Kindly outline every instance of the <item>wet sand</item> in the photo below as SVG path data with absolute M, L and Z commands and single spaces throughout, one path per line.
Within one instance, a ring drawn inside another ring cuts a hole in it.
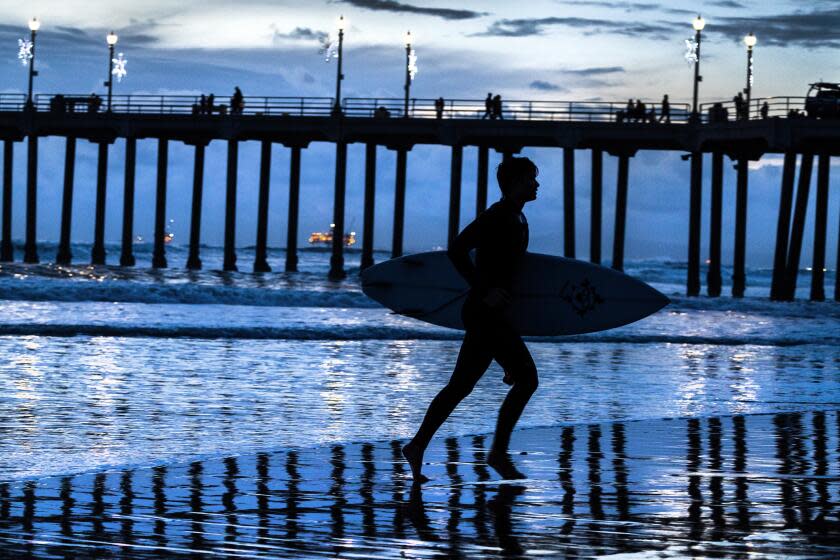
M 157 558 L 170 556 L 415 558 L 586 557 L 613 555 L 623 558 L 700 557 L 837 558 L 840 554 L 840 410 L 760 415 L 624 422 L 527 429 L 516 432 L 512 443 L 517 464 L 532 478 L 504 484 L 483 462 L 491 436 L 479 435 L 436 440 L 427 453 L 424 472 L 433 479 L 421 488 L 412 485 L 408 468 L 399 456 L 400 441 L 370 442 L 274 452 L 0 484 L 0 557 L 74 558 L 100 557 Z

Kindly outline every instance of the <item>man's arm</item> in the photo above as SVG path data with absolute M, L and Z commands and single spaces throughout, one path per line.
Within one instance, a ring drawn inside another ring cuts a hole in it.
M 478 246 L 480 238 L 480 227 L 479 220 L 476 219 L 461 231 L 452 242 L 447 252 L 448 256 L 457 270 L 472 288 L 478 288 L 478 280 L 475 266 L 470 258 L 469 254 L 470 250 Z

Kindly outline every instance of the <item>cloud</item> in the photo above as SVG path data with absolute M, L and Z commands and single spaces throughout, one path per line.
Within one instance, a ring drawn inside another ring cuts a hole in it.
M 656 3 L 640 3 L 620 1 L 613 2 L 602 0 L 560 0 L 562 4 L 579 6 L 598 7 L 613 9 L 622 9 L 627 11 L 650 10 L 658 9 L 662 6 Z
M 328 33 L 323 31 L 313 29 L 306 27 L 295 27 L 295 29 L 290 32 L 284 33 L 279 31 L 273 23 L 271 27 L 273 30 L 273 41 L 276 42 L 280 40 L 295 40 L 321 42 L 325 41 L 328 37 Z
M 670 14 L 694 14 L 694 11 L 680 8 L 673 8 L 664 6 L 658 3 L 631 2 L 623 1 L 591 0 L 559 0 L 560 3 L 575 6 L 598 7 L 616 10 L 622 10 L 628 13 L 646 11 L 659 11 Z M 721 0 L 725 2 L 728 0 Z
M 585 35 L 598 34 L 610 34 L 634 37 L 645 36 L 652 39 L 670 39 L 678 25 L 665 22 L 655 23 L 650 23 L 575 17 L 547 17 L 541 18 L 507 19 L 495 20 L 486 31 L 474 35 L 479 36 L 521 37 L 541 35 L 545 32 L 546 28 L 555 26 L 572 28 L 581 30 Z
M 620 73 L 624 73 L 625 69 L 620 66 L 612 66 L 608 67 L 593 67 L 577 69 L 572 69 L 562 70 L 563 73 L 569 75 L 586 77 Z
M 393 0 L 339 0 L 340 1 L 358 7 L 372 10 L 409 13 L 438 17 L 449 20 L 460 20 L 471 19 L 487 15 L 485 12 L 478 12 L 470 10 L 461 9 L 443 8 L 421 7 L 403 3 Z
M 792 13 L 751 17 L 731 17 L 715 22 L 715 26 L 709 26 L 708 31 L 712 33 L 719 33 L 739 43 L 747 31 L 752 31 L 757 35 L 760 44 L 769 46 L 819 48 L 824 47 L 833 48 L 840 47 L 840 8 L 833 7 L 824 10 L 799 11 Z
M 747 7 L 743 4 L 739 2 L 732 0 L 719 0 L 711 3 L 709 5 L 718 7 L 736 9 L 743 9 Z
M 529 88 L 537 90 L 546 91 L 567 91 L 566 89 L 556 84 L 547 81 L 539 80 L 534 80 L 529 84 Z

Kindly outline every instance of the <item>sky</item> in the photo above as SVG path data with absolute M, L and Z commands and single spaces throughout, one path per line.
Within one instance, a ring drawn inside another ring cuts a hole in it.
M 336 67 L 319 53 L 323 38 L 334 32 L 338 15 L 346 17 L 343 97 L 402 97 L 405 31 L 411 31 L 420 69 L 412 86 L 412 97 L 482 99 L 489 90 L 507 99 L 623 101 L 630 97 L 657 101 L 667 92 L 673 102 L 690 102 L 693 70 L 684 60 L 684 41 L 693 34 L 691 22 L 699 12 L 704 17 L 700 101 L 728 100 L 744 86 L 746 59 L 742 38 L 748 31 L 756 34 L 754 97 L 804 96 L 811 81 L 840 81 L 836 50 L 840 45 L 840 1 L 723 0 L 701 3 L 682 1 L 543 0 L 515 3 L 500 1 L 387 0 L 229 1 L 214 0 L 146 1 L 37 0 L 0 5 L 0 92 L 25 92 L 27 72 L 17 59 L 17 40 L 28 35 L 27 20 L 36 15 L 43 23 L 38 36 L 36 93 L 102 93 L 108 59 L 104 35 L 112 29 L 120 36 L 117 48 L 128 60 L 126 78 L 115 86 L 115 93 L 192 94 L 212 92 L 225 99 L 237 84 L 246 95 L 333 96 Z M 677 152 L 641 152 L 631 160 L 625 259 L 686 259 L 689 168 Z M 409 153 L 405 240 L 407 251 L 427 250 L 446 244 L 450 148 L 442 146 L 417 146 Z M 782 157 L 770 154 L 751 165 L 748 219 L 748 265 L 771 264 Z M 540 200 L 525 209 L 531 225 L 531 251 L 562 252 L 562 155 L 559 149 L 524 149 L 540 168 Z M 332 217 L 334 146 L 315 143 L 303 152 L 300 243 L 313 231 L 327 228 Z M 50 138 L 41 140 L 39 176 L 39 239 L 58 240 L 64 140 Z M 192 150 L 174 141 L 170 148 L 168 212 L 178 241 L 188 239 L 192 168 Z M 92 240 L 97 147 L 84 141 L 78 147 L 72 235 L 75 242 Z M 205 243 L 221 244 L 223 238 L 225 145 L 217 140 L 208 149 L 202 233 Z M 252 245 L 255 239 L 259 145 L 245 142 L 240 146 L 237 245 Z M 154 221 L 155 141 L 142 139 L 138 146 L 136 233 L 151 236 Z M 289 150 L 274 146 L 271 187 L 269 245 L 285 247 Z M 375 247 L 390 249 L 395 153 L 379 148 Z M 124 144 L 119 140 L 110 149 L 106 241 L 120 241 Z M 346 222 L 350 230 L 362 231 L 363 146 L 349 146 Z M 588 256 L 589 155 L 577 152 L 577 256 Z M 475 216 L 476 149 L 467 147 L 464 156 L 461 227 Z M 734 171 L 727 161 L 724 189 L 723 262 L 731 261 L 734 220 Z M 25 148 L 16 146 L 13 237 L 23 239 Z M 610 156 L 605 163 L 604 254 L 611 248 L 616 164 Z M 829 217 L 828 263 L 835 266 L 840 200 L 833 177 Z M 708 255 L 709 161 L 704 174 L 703 255 Z M 813 223 L 812 209 L 807 222 L 803 263 L 809 262 Z

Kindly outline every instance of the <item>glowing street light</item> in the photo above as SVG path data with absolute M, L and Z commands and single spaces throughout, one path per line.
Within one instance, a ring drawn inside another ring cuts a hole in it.
M 37 18 L 33 17 L 28 23 L 30 31 L 30 39 L 27 45 L 27 41 L 19 41 L 20 48 L 19 59 L 23 53 L 22 61 L 28 59 L 29 68 L 28 77 L 28 91 L 26 105 L 27 109 L 34 108 L 32 92 L 33 92 L 33 78 L 39 74 L 34 68 L 35 52 L 36 36 L 39 29 L 40 29 L 41 23 Z
M 104 84 L 108 87 L 107 100 L 107 112 L 111 112 L 112 102 L 113 76 L 112 78 L 114 67 L 114 49 L 118 39 L 117 34 L 112 31 L 107 35 L 106 40 L 109 50 L 107 79 Z
M 699 122 L 700 118 L 698 110 L 698 96 L 699 82 L 702 81 L 702 77 L 699 73 L 700 65 L 700 57 L 701 33 L 705 26 L 705 20 L 699 15 L 692 23 L 695 33 L 695 53 L 696 59 L 694 62 L 695 70 L 694 75 L 692 112 L 690 120 L 693 122 Z
M 405 37 L 406 59 L 405 67 L 404 102 L 404 111 L 403 116 L 407 118 L 409 109 L 409 102 L 410 86 L 418 70 L 416 65 L 417 57 L 415 52 L 412 47 L 412 36 L 410 31 L 407 31 Z
M 744 37 L 743 41 L 747 49 L 747 72 L 746 85 L 744 92 L 746 96 L 747 118 L 749 118 L 749 110 L 751 98 L 751 93 L 753 82 L 753 49 L 757 42 L 757 37 L 751 32 Z

